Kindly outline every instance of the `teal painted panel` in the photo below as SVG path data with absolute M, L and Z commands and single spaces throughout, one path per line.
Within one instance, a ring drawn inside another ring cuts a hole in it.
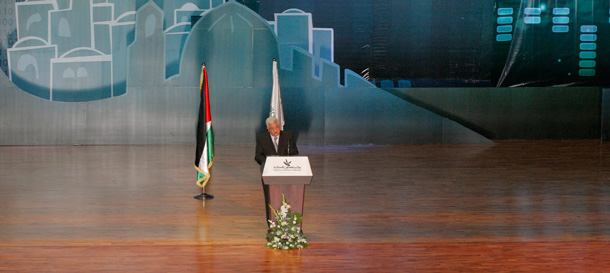
M 99 51 L 104 54 L 108 55 L 112 53 L 111 34 L 111 26 L 107 24 L 96 24 L 95 26 L 94 24 L 94 29 L 97 36 L 96 37 L 94 45 L 94 49 Z
M 570 13 L 570 9 L 568 8 L 553 8 L 553 14 L 556 15 L 569 15 Z
M 315 73 L 318 77 L 320 75 L 321 63 L 324 60 L 332 62 L 334 61 L 334 33 L 332 29 L 318 29 L 313 31 L 313 54 L 317 61 L 315 67 Z
M 557 17 L 553 17 L 552 21 L 554 25 L 555 24 L 568 24 L 570 21 L 569 17 L 561 16 Z
M 595 34 L 581 34 L 580 36 L 580 40 L 584 42 L 592 42 L 597 41 L 597 35 Z
M 527 15 L 540 15 L 542 11 L 541 8 L 524 8 L 524 14 Z
M 541 17 L 537 17 L 529 16 L 524 18 L 524 23 L 527 24 L 540 24 L 541 22 Z
M 416 88 L 388 89 L 388 91 L 408 101 L 461 124 L 484 136 L 494 139 L 595 139 L 600 137 L 600 89 L 595 87 L 573 87 L 563 88 L 556 87 L 552 88 Z
M 595 43 L 580 43 L 580 49 L 583 50 L 596 50 L 597 48 L 597 44 Z
M 592 77 L 596 75 L 596 70 L 594 69 L 579 69 L 579 76 L 586 77 Z
M 513 8 L 498 8 L 497 13 L 497 14 L 501 16 L 512 15 L 513 13 Z
M 593 33 L 597 32 L 597 26 L 593 25 L 582 25 L 580 28 L 581 32 L 584 33 Z
M 511 41 L 512 39 L 512 34 L 498 34 L 500 35 L 496 35 L 496 41 L 500 42 Z
M 579 67 L 584 68 L 592 68 L 596 67 L 596 61 L 592 60 L 583 60 L 579 61 Z
M 512 32 L 513 28 L 511 25 L 506 25 L 508 26 L 498 26 L 496 31 L 499 33 L 508 33 Z
M 512 24 L 513 22 L 513 17 L 498 17 L 497 22 L 497 24 Z
M 579 57 L 582 59 L 595 59 L 597 56 L 596 52 L 592 51 L 584 51 L 579 53 Z
M 109 22 L 113 20 L 114 19 L 112 15 L 113 11 L 113 6 L 107 5 L 103 5 L 105 6 L 94 6 L 92 10 L 93 17 L 92 22 L 96 23 L 99 22 Z
M 552 26 L 552 32 L 557 33 L 565 33 L 569 32 L 569 26 Z

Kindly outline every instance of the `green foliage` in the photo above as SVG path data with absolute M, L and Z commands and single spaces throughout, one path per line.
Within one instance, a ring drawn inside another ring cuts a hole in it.
M 302 223 L 303 219 L 301 213 L 293 213 L 289 204 L 287 204 L 284 196 L 280 210 L 275 210 L 270 204 L 269 206 L 274 213 L 276 220 L 275 222 L 269 220 L 271 231 L 267 236 L 267 243 L 265 246 L 270 248 L 286 250 L 293 249 L 302 249 L 308 245 L 306 236 L 302 233 L 298 224 Z

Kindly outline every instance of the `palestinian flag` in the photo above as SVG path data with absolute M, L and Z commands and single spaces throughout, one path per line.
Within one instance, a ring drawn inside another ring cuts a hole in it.
M 200 104 L 197 131 L 197 140 L 196 151 L 195 168 L 198 173 L 197 181 L 196 184 L 203 189 L 211 177 L 209 170 L 212 165 L 214 157 L 214 148 L 213 133 L 211 119 L 211 114 L 209 96 L 208 79 L 205 64 L 202 64 L 202 70 L 200 80 Z

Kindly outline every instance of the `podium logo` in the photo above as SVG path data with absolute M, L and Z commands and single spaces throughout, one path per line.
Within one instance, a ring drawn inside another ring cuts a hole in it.
M 294 167 L 292 164 L 294 162 L 286 160 L 282 161 L 283 165 L 275 165 L 273 166 L 273 170 L 277 172 L 299 172 L 302 170 L 301 166 L 299 166 L 298 162 L 296 163 Z

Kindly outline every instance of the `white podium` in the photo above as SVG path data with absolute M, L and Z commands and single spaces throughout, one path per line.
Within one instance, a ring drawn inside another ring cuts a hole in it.
M 303 214 L 304 200 L 304 192 L 305 186 L 311 183 L 313 176 L 310 165 L 309 160 L 307 156 L 267 156 L 262 175 L 263 183 L 269 186 L 269 200 L 270 204 L 274 209 L 279 210 L 282 202 L 282 194 L 286 199 L 287 203 L 291 205 L 291 211 Z M 271 221 L 275 221 L 275 214 L 268 208 Z

